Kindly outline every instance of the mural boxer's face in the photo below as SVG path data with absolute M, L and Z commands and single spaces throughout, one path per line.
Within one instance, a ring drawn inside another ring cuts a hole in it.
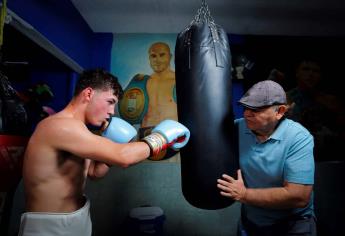
M 161 43 L 156 43 L 151 46 L 149 50 L 149 56 L 150 64 L 153 70 L 157 73 L 163 72 L 164 71 L 171 66 L 170 65 L 171 56 L 169 47 L 165 44 Z

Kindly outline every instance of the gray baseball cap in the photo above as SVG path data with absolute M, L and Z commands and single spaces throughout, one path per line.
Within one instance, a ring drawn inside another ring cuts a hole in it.
M 257 109 L 262 107 L 274 105 L 285 104 L 287 103 L 286 94 L 283 88 L 277 83 L 271 80 L 265 80 L 257 83 L 252 86 L 243 96 L 238 102 L 240 104 L 251 109 Z

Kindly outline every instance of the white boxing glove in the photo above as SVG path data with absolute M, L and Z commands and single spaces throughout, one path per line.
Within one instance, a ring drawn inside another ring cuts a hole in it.
M 107 138 L 115 142 L 120 143 L 127 143 L 129 142 L 136 137 L 137 133 L 136 129 L 130 124 L 124 120 L 113 116 L 109 122 L 109 123 L 105 130 L 103 131 L 102 136 Z

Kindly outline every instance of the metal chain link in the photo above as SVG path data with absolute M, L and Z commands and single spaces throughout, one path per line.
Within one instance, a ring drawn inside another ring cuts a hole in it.
M 202 4 L 201 6 L 198 10 L 196 15 L 191 23 L 192 24 L 196 22 L 199 22 L 204 21 L 208 23 L 214 24 L 214 21 L 211 15 L 211 13 L 207 4 L 205 0 L 202 0 Z
M 214 41 L 218 41 L 219 39 L 216 25 L 210 11 L 208 6 L 206 2 L 206 0 L 202 0 L 202 2 L 201 7 L 197 10 L 197 14 L 195 15 L 193 20 L 191 21 L 189 25 L 184 31 L 185 32 L 189 30 L 193 24 L 199 23 L 201 22 L 205 22 L 209 25 L 212 35 Z

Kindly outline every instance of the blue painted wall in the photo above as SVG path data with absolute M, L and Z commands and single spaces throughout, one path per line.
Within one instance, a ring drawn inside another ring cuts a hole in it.
M 110 70 L 111 49 L 113 40 L 113 34 L 109 33 L 93 33 L 80 14 L 69 0 L 50 1 L 30 0 L 12 0 L 7 3 L 9 9 L 31 25 L 51 42 L 68 56 L 85 69 L 99 67 Z M 73 95 L 73 91 L 78 74 L 74 72 L 67 66 L 63 67 L 57 60 L 51 60 L 49 65 L 43 68 L 37 67 L 31 68 L 29 77 L 25 78 L 27 86 L 43 81 L 51 87 L 55 96 L 54 100 L 49 105 L 57 111 L 62 109 L 67 103 Z M 44 56 L 43 54 L 42 61 L 46 61 L 50 55 Z
M 111 63 L 111 51 L 113 43 L 113 34 L 111 33 L 95 33 L 97 34 L 93 34 L 92 40 L 93 38 L 92 55 L 91 66 L 94 67 L 101 67 L 109 71 L 110 71 Z
M 97 67 L 102 67 L 106 69 L 110 69 L 110 50 L 112 43 L 112 34 L 98 34 L 93 32 L 72 3 L 68 0 L 51 1 L 31 0 L 12 0 L 8 2 L 8 8 L 34 27 L 38 31 L 52 42 L 56 46 L 63 51 L 80 65 L 84 68 Z
M 34 27 L 38 31 L 51 41 L 56 46 L 63 51 L 83 67 L 89 67 L 91 64 L 91 52 L 93 36 L 93 33 L 74 6 L 69 0 L 50 1 L 32 0 L 12 0 L 8 2 L 8 8 Z

